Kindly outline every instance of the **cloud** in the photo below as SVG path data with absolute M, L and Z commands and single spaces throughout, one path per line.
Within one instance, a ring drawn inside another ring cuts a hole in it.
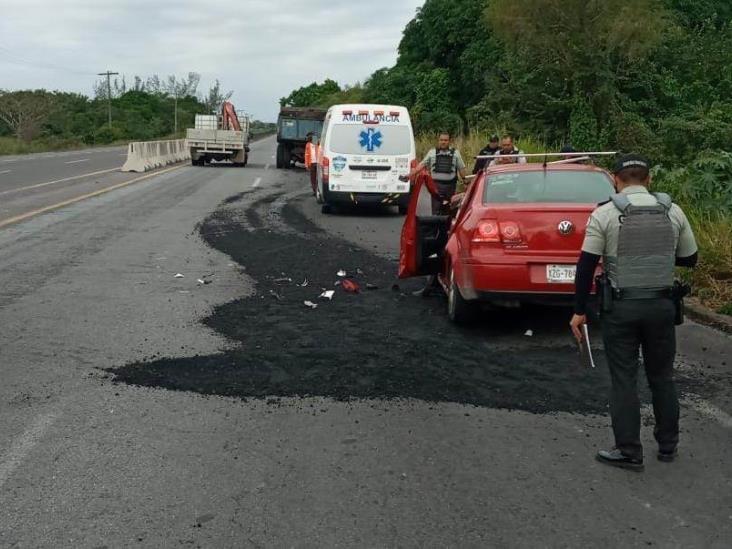
M 303 2 L 286 0 L 247 0 L 210 6 L 199 0 L 108 1 L 96 0 L 4 0 L 0 22 L 0 88 L 12 89 L 29 88 L 61 89 L 90 94 L 97 73 L 108 69 L 124 73 L 130 81 L 134 75 L 202 73 L 202 88 L 218 77 L 224 87 L 235 91 L 233 99 L 238 109 L 248 110 L 259 118 L 273 121 L 278 109 L 277 101 L 297 87 L 330 77 L 344 84 L 363 80 L 376 69 L 393 64 L 402 30 L 424 0 L 312 0 Z

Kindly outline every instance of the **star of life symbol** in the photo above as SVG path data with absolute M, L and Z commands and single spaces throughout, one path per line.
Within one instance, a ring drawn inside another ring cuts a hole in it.
M 360 136 L 360 143 L 361 147 L 365 148 L 369 152 L 374 152 L 374 150 L 380 148 L 382 145 L 382 133 L 372 128 L 367 129 L 369 130 L 361 131 Z

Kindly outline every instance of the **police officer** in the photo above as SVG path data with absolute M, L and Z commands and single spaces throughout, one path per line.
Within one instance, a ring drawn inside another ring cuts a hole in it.
M 500 140 L 498 135 L 491 136 L 488 145 L 479 151 L 478 156 L 475 161 L 473 171 L 473 175 L 478 174 L 489 162 L 493 158 L 488 158 L 497 154 L 501 149 L 499 142 Z M 486 158 L 479 158 L 481 157 L 488 157 Z
M 491 167 L 498 165 L 514 163 L 524 164 L 528 161 L 525 156 L 514 156 L 517 155 L 522 155 L 523 152 L 516 148 L 514 144 L 513 136 L 509 134 L 505 134 L 501 140 L 500 149 L 494 159 L 488 164 Z M 511 155 L 505 158 L 501 157 L 505 155 Z
M 428 168 L 439 193 L 439 197 L 432 197 L 432 215 L 438 215 L 446 213 L 450 199 L 455 193 L 459 176 L 464 179 L 466 175 L 466 166 L 459 151 L 451 146 L 451 137 L 449 132 L 442 132 L 439 136 L 438 147 L 431 149 L 422 161 L 409 176 L 412 176 L 424 168 Z
M 586 306 L 596 268 L 601 257 L 609 285 L 603 294 L 612 298 L 612 304 L 603 303 L 602 326 L 604 344 L 611 380 L 610 410 L 615 441 L 614 449 L 600 451 L 596 457 L 603 464 L 639 471 L 643 470 L 643 450 L 640 439 L 640 407 L 637 389 L 640 348 L 643 356 L 645 372 L 652 395 L 655 420 L 654 434 L 658 445 L 658 460 L 668 462 L 676 458 L 679 435 L 679 402 L 673 378 L 673 367 L 676 349 L 675 336 L 676 303 L 673 299 L 674 266 L 695 267 L 698 256 L 694 235 L 685 214 L 667 195 L 649 193 L 650 179 L 649 162 L 640 155 L 625 155 L 616 161 L 614 176 L 617 193 L 593 212 L 589 220 L 576 275 L 575 313 L 570 324 L 575 337 L 581 342 L 583 325 L 587 322 Z

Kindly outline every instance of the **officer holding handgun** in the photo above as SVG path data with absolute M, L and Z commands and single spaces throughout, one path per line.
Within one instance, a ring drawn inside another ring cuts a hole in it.
M 676 456 L 679 437 L 679 401 L 673 378 L 673 367 L 676 350 L 675 324 L 681 323 L 684 288 L 674 281 L 674 266 L 694 268 L 698 259 L 697 245 L 690 225 L 683 211 L 665 194 L 650 192 L 650 164 L 643 156 L 626 154 L 616 161 L 614 176 L 617 193 L 593 212 L 589 220 L 576 275 L 575 313 L 570 324 L 575 337 L 581 342 L 583 325 L 587 322 L 586 307 L 597 265 L 602 257 L 605 274 L 598 281 L 598 294 L 603 294 L 602 313 L 603 340 L 611 379 L 610 411 L 615 439 L 615 448 L 598 452 L 597 458 L 601 463 L 638 471 L 643 471 L 643 450 L 640 439 L 640 406 L 637 388 L 640 348 L 642 353 L 647 380 L 652 394 L 655 423 L 654 435 L 658 444 L 658 460 L 672 462 Z

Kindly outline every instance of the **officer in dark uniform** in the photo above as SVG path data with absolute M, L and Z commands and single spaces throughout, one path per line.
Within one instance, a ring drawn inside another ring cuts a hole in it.
M 442 132 L 439 136 L 438 146 L 430 150 L 422 161 L 411 173 L 410 178 L 424 168 L 428 168 L 440 196 L 432 197 L 432 215 L 447 214 L 450 199 L 455 193 L 459 176 L 465 180 L 466 174 L 466 166 L 459 151 L 451 146 L 451 135 L 447 132 Z
M 616 447 L 596 454 L 601 463 L 638 471 L 643 471 L 643 450 L 640 438 L 640 406 L 637 390 L 640 348 L 642 353 L 646 376 L 652 394 L 655 423 L 654 435 L 658 444 L 658 460 L 669 462 L 675 459 L 679 437 L 679 402 L 673 378 L 673 367 L 676 350 L 675 327 L 680 300 L 674 283 L 674 266 L 695 267 L 698 258 L 697 247 L 692 230 L 684 213 L 666 194 L 649 193 L 650 179 L 649 161 L 638 155 L 626 155 L 617 160 L 614 171 L 617 193 L 593 212 L 589 220 L 576 275 L 575 313 L 570 324 L 576 339 L 582 340 L 582 327 L 587 322 L 586 306 L 598 262 L 602 257 L 605 277 L 597 292 L 603 294 L 602 315 L 603 340 L 612 383 L 610 410 Z
M 482 171 L 492 158 L 489 158 L 496 155 L 501 149 L 499 135 L 492 135 L 488 145 L 479 151 L 478 156 L 475 161 L 473 172 L 473 176 Z

